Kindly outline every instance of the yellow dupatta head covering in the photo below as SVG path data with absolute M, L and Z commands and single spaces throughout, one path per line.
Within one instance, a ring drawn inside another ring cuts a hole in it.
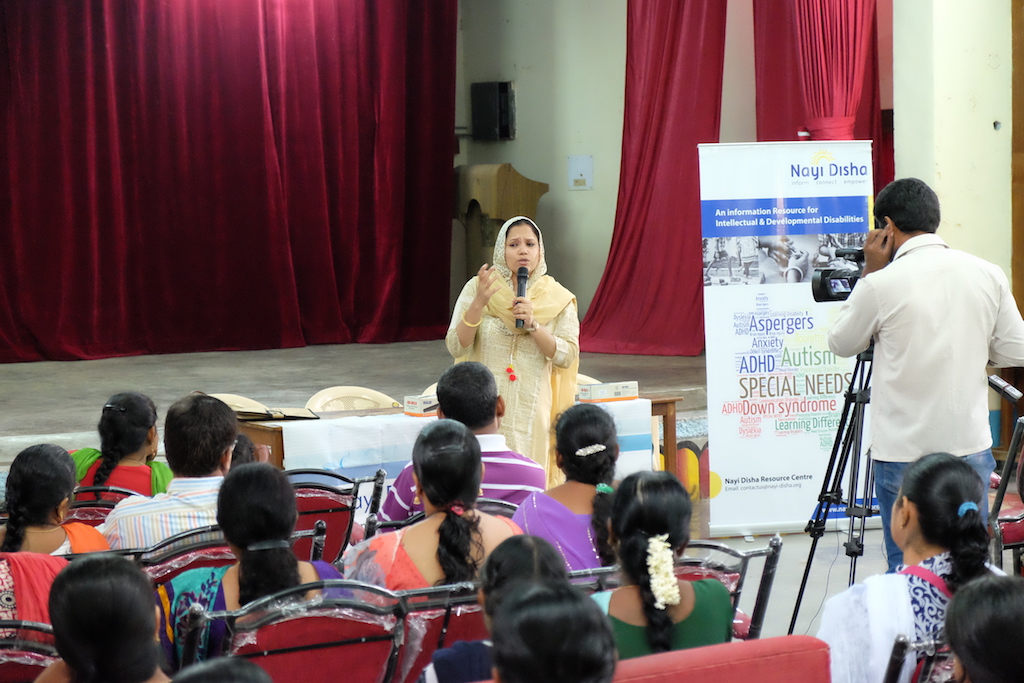
M 527 286 L 527 296 L 534 305 L 534 318 L 540 323 L 545 325 L 551 322 L 575 297 L 571 292 L 547 275 L 544 243 L 539 229 L 532 220 L 524 216 L 517 216 L 506 221 L 498 233 L 493 251 L 492 262 L 500 276 L 501 287 L 491 298 L 486 308 L 486 313 L 502 320 L 513 333 L 526 334 L 523 328 L 515 328 L 515 319 L 511 312 L 512 300 L 515 296 L 516 276 L 507 265 L 505 257 L 505 246 L 508 231 L 512 226 L 522 223 L 530 225 L 538 236 L 539 250 L 539 259 L 537 267 L 530 274 Z
M 568 305 L 575 301 L 575 296 L 547 274 L 544 242 L 539 229 L 534 221 L 524 216 L 516 216 L 506 221 L 498 233 L 494 247 L 492 262 L 500 276 L 501 287 L 490 299 L 484 313 L 498 317 L 514 334 L 528 334 L 523 328 L 517 328 L 511 311 L 516 277 L 507 265 L 505 257 L 505 246 L 509 229 L 515 225 L 525 223 L 531 226 L 538 237 L 539 249 L 538 265 L 530 274 L 527 285 L 527 297 L 533 304 L 535 321 L 546 326 Z M 550 424 L 555 424 L 557 416 L 575 403 L 578 356 L 569 368 L 551 367 L 551 401 Z M 537 454 L 531 456 L 546 467 L 549 485 L 561 483 L 562 474 L 555 464 L 556 460 L 553 456 L 553 439 L 549 439 L 549 445 L 546 462 L 540 460 Z

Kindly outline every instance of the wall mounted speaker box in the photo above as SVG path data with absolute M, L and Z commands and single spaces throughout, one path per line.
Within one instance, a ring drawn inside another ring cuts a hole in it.
M 471 102 L 472 134 L 473 140 L 511 140 L 515 138 L 515 94 L 513 82 L 480 82 L 471 84 Z

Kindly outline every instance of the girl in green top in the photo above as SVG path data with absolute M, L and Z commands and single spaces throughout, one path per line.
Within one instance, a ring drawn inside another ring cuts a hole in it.
M 715 578 L 691 582 L 677 579 L 674 572 L 674 559 L 688 544 L 692 508 L 689 495 L 675 476 L 667 472 L 640 472 L 627 477 L 616 490 L 611 513 L 611 543 L 616 550 L 624 585 L 617 589 L 596 594 L 594 598 L 610 617 L 621 659 L 666 651 L 727 642 L 731 636 L 733 609 L 728 589 Z
M 128 489 L 147 496 L 165 492 L 172 475 L 166 464 L 152 461 L 158 450 L 158 439 L 156 426 L 157 412 L 152 399 L 140 393 L 126 392 L 114 395 L 105 404 L 97 427 L 101 443 L 100 450 L 89 448 L 72 452 L 76 467 L 76 477 L 81 486 L 115 486 Z

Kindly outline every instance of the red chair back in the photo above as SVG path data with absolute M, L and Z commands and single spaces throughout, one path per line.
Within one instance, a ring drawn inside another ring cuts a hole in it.
M 329 562 L 337 561 L 349 544 L 354 524 L 354 499 L 352 495 L 330 486 L 312 483 L 295 484 L 296 503 L 298 511 L 296 531 L 312 529 L 318 520 L 323 520 L 327 526 L 327 532 L 322 559 Z M 299 538 L 292 547 L 299 558 L 306 559 L 310 556 L 311 540 L 306 538 Z
M 32 683 L 47 666 L 59 659 L 54 647 L 53 631 L 49 624 L 12 620 L 0 620 L 0 683 Z
M 399 661 L 396 683 L 414 683 L 431 660 L 435 651 L 448 646 L 455 642 L 480 640 L 488 638 L 481 607 L 476 603 L 476 585 L 469 583 L 404 592 L 408 607 L 405 626 L 405 640 Z
M 266 625 L 253 632 L 240 634 L 230 654 L 248 658 L 265 670 L 275 683 L 334 683 L 340 679 L 372 683 L 380 683 L 389 679 L 397 658 L 398 648 L 396 632 L 401 633 L 400 623 L 393 618 L 362 619 L 358 613 L 343 609 L 336 614 L 328 615 L 311 614 Z
M 235 558 L 227 544 L 222 531 L 215 525 L 205 527 L 175 535 L 149 548 L 135 551 L 135 560 L 157 585 L 165 583 L 187 570 L 205 567 L 219 567 L 235 563 Z

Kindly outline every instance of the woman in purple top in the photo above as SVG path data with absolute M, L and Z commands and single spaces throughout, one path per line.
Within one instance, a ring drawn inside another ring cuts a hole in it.
M 579 404 L 571 407 L 559 416 L 556 426 L 556 463 L 566 476 L 566 482 L 543 493 L 531 494 L 519 507 L 512 520 L 526 533 L 547 539 L 562 555 L 569 570 L 589 569 L 614 564 L 615 556 L 608 540 L 608 525 L 613 491 L 611 484 L 614 476 L 618 450 L 615 426 L 611 415 L 599 406 L 591 404 Z

